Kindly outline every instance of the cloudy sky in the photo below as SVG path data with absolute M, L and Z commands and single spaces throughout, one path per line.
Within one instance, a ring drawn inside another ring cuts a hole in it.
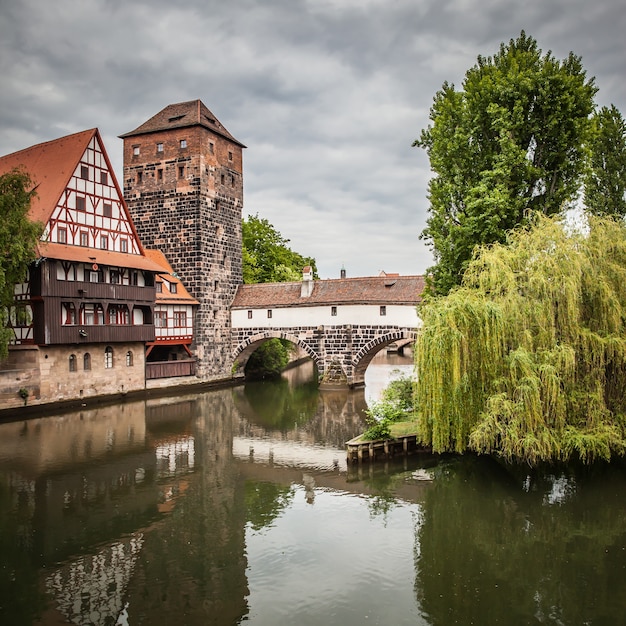
M 343 264 L 350 276 L 374 275 L 380 270 L 408 274 L 423 273 L 433 260 L 420 236 L 429 210 L 426 192 L 430 172 L 425 152 L 410 145 L 427 123 L 433 95 L 445 80 L 458 85 L 479 54 L 492 55 L 502 42 L 517 37 L 523 28 L 544 49 L 563 59 L 571 50 L 581 56 L 588 75 L 596 77 L 598 105 L 613 103 L 626 115 L 626 11 L 622 0 L 235 0 L 184 0 L 0 0 L 0 155 L 74 132 L 98 126 L 120 181 L 123 143 L 117 136 L 133 129 L 170 103 L 200 98 L 247 149 L 244 155 L 244 212 L 268 219 L 299 253 L 316 257 L 321 278 L 337 277 Z

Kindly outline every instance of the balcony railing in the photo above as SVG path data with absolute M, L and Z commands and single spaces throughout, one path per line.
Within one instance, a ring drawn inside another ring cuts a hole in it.
M 146 379 L 152 379 L 187 376 L 194 376 L 196 372 L 196 359 L 190 359 L 188 360 L 162 361 L 160 362 L 146 362 Z

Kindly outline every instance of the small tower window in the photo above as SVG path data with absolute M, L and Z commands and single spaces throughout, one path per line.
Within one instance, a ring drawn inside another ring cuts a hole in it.
M 272 311 L 273 310 L 269 309 L 267 311 L 267 318 L 270 319 L 272 318 Z
M 185 174 L 185 167 L 183 166 L 179 166 L 178 171 L 178 176 L 180 179 L 184 178 Z
M 162 153 L 164 150 L 164 146 L 162 142 L 160 142 L 156 144 L 157 153 Z
M 253 315 L 253 311 L 252 310 L 248 310 L 247 315 L 248 319 L 252 319 Z
M 380 316 L 386 316 L 386 307 L 385 305 L 381 305 L 380 308 Z
M 140 146 L 133 146 L 133 156 L 139 156 L 140 154 Z
M 214 154 L 214 143 L 210 141 L 209 144 L 209 152 L 210 154 Z
M 233 160 L 233 154 L 230 150 L 228 153 L 228 160 L 231 161 Z
M 157 180 L 162 181 L 163 179 L 163 169 L 158 169 L 157 172 Z
M 138 171 L 136 174 L 136 182 L 138 183 L 142 183 L 143 173 L 142 171 Z
M 185 139 L 181 139 L 180 142 L 180 148 L 182 149 L 187 148 L 187 140 Z
M 331 316 L 337 316 L 337 306 L 331 306 Z

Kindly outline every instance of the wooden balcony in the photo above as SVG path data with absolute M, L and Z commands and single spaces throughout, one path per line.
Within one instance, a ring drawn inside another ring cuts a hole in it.
M 144 342 L 154 341 L 155 335 L 155 329 L 153 324 L 133 325 L 57 325 L 48 326 L 45 338 L 36 336 L 36 342 L 40 344 L 66 344 L 99 343 Z
M 195 376 L 196 370 L 196 359 L 189 359 L 187 360 L 164 361 L 158 362 L 146 362 L 146 379 L 152 379 L 187 376 Z

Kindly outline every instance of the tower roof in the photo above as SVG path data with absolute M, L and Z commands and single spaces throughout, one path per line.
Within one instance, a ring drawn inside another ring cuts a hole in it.
M 246 146 L 233 137 L 217 118 L 204 104 L 200 99 L 168 105 L 158 113 L 134 130 L 118 136 L 123 139 L 146 134 L 168 130 L 197 126 L 201 126 L 245 148 Z

